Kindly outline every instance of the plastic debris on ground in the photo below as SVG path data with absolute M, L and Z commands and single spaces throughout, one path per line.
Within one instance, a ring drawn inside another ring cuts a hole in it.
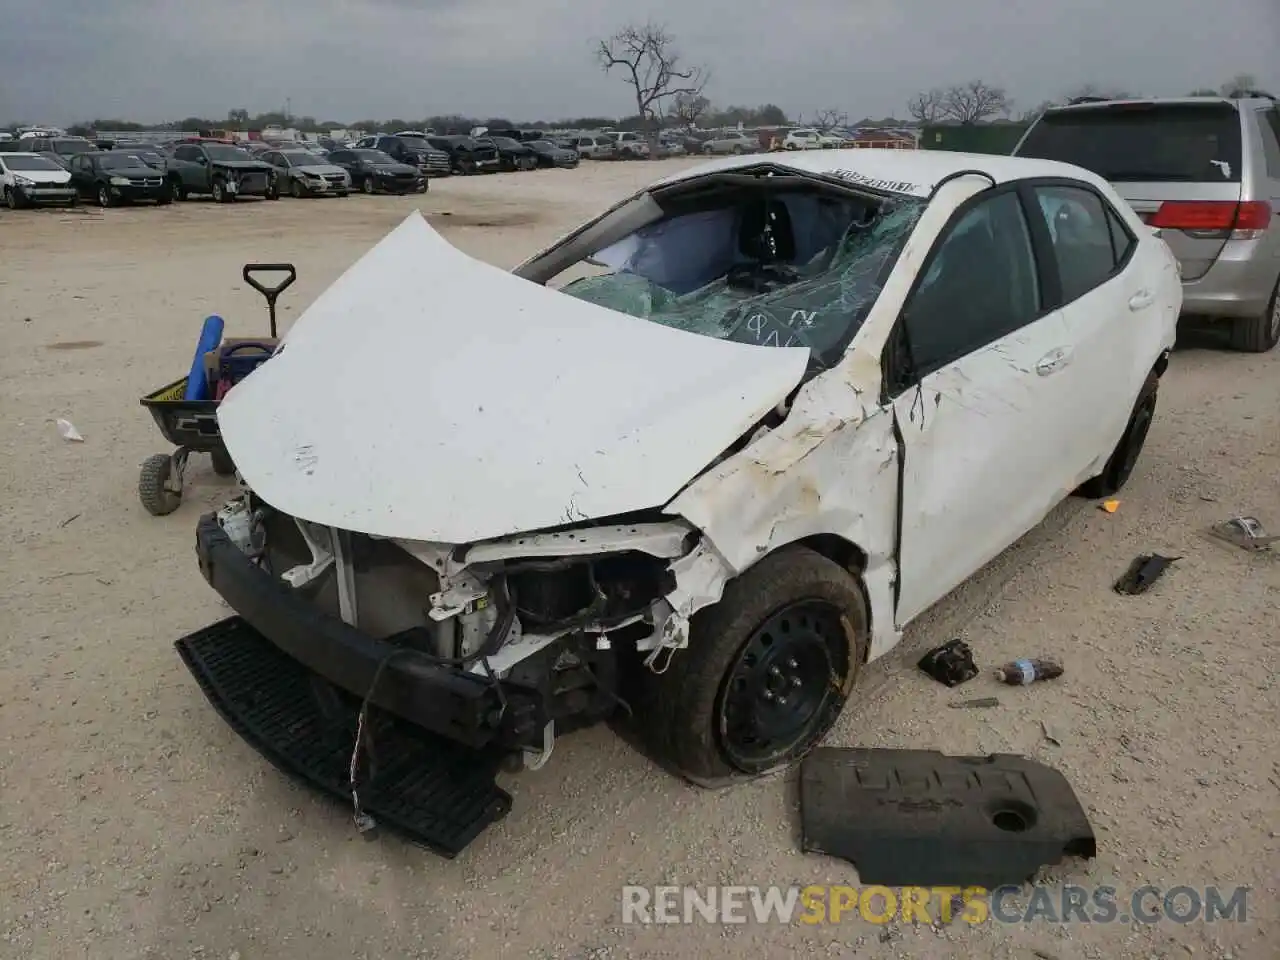
M 1099 504 L 1099 509 L 1110 514 L 1116 513 L 1120 505 L 1120 501 L 1112 499 L 1113 500 L 1106 500 Z
M 1211 526 L 1208 532 L 1212 537 L 1249 551 L 1258 551 L 1266 549 L 1273 543 L 1280 541 L 1280 536 L 1266 534 L 1262 524 L 1253 516 L 1240 516 Z
M 854 863 L 862 885 L 909 886 L 983 886 L 989 888 L 1027 883 L 1042 866 L 1058 863 L 1065 856 L 1096 857 L 1097 845 L 1090 823 L 1070 784 L 1060 772 L 1028 758 L 1010 755 L 948 756 L 934 751 L 818 748 L 801 763 L 800 788 L 803 851 L 824 853 Z
M 64 440 L 71 442 L 84 442 L 84 438 L 70 421 L 63 419 L 56 419 L 56 426 L 59 433 Z
M 999 706 L 999 700 L 995 697 L 985 697 L 953 702 L 947 705 L 954 709 L 980 709 L 993 708 Z
M 1144 554 L 1135 558 L 1125 573 L 1116 582 L 1113 588 L 1115 592 L 1124 595 L 1138 595 L 1147 592 L 1170 565 L 1180 559 L 1180 557 L 1167 557 L 1157 554 Z
M 918 667 L 932 678 L 949 687 L 955 687 L 975 677 L 979 672 L 969 646 L 958 638 L 928 652 L 918 663 Z
M 1054 679 L 1063 675 L 1064 671 L 1063 666 L 1053 660 L 1028 658 L 1013 661 L 996 669 L 995 677 L 999 682 L 1009 685 L 1028 685 L 1040 681 Z

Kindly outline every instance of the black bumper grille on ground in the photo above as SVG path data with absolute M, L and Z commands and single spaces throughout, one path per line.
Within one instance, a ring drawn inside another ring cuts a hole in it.
M 177 641 L 177 650 L 210 701 L 235 731 L 279 768 L 350 804 L 348 773 L 359 708 L 272 644 L 238 616 L 211 625 Z M 361 805 L 375 820 L 450 859 L 509 811 L 512 798 L 494 782 L 502 754 L 495 751 L 478 751 L 417 730 L 373 708 L 371 749 L 365 751 L 365 776 L 360 788 Z

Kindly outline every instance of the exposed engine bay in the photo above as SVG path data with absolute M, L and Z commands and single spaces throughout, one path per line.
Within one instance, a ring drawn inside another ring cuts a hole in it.
M 216 520 L 237 548 L 274 579 L 287 584 L 323 612 L 339 618 L 369 636 L 431 662 L 537 692 L 548 705 L 551 730 L 531 723 L 519 728 L 516 745 L 545 758 L 555 734 L 593 723 L 622 706 L 617 681 L 619 657 L 636 656 L 657 671 L 674 650 L 687 644 L 688 618 L 693 609 L 717 598 L 728 571 L 699 547 L 700 534 L 686 522 L 663 517 L 635 517 L 631 523 L 600 523 L 461 546 L 379 538 L 312 524 L 276 510 L 248 491 L 219 510 Z M 699 583 L 693 594 L 681 589 L 676 570 L 683 569 L 685 584 Z

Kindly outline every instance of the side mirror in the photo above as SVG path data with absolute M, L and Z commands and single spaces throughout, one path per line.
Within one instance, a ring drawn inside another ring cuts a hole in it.
M 200 165 L 207 165 L 209 161 L 206 157 L 200 156 L 196 162 Z

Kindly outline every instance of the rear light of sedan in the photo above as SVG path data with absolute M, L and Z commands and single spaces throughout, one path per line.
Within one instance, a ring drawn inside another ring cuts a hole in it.
M 1191 201 L 1168 201 L 1161 205 L 1149 222 L 1153 228 L 1181 230 L 1193 236 L 1247 240 L 1258 239 L 1269 226 L 1274 212 L 1268 201 Z

